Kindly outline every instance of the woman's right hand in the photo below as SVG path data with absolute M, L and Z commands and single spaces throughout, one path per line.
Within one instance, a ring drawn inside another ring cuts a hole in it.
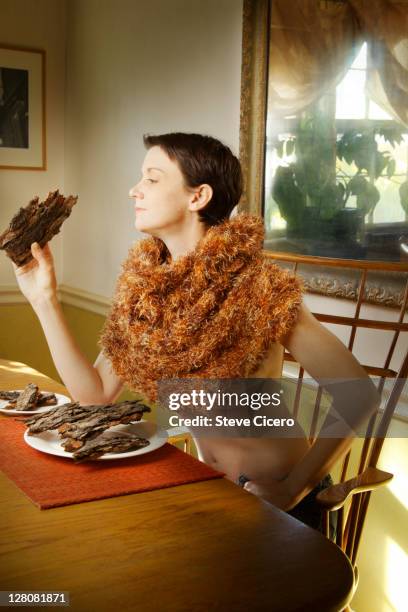
M 32 305 L 34 306 L 42 300 L 46 300 L 55 297 L 57 286 L 53 257 L 49 247 L 48 242 L 42 250 L 38 243 L 31 244 L 31 251 L 33 259 L 25 265 L 18 267 L 13 264 L 18 284 L 23 294 Z

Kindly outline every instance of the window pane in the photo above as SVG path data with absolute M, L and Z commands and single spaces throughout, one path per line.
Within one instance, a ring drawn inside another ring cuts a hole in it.
M 349 70 L 341 83 L 337 86 L 336 93 L 336 118 L 341 119 L 363 119 L 365 116 L 365 83 L 366 75 L 365 71 L 355 70 Z

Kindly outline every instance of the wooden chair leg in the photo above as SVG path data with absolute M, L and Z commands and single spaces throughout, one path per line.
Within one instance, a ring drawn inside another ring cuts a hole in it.
M 329 524 L 329 511 L 325 510 L 323 510 L 322 516 L 323 526 L 322 524 L 323 530 L 323 532 L 326 537 L 326 538 L 330 539 Z
M 357 532 L 354 543 L 353 544 L 353 548 L 351 560 L 353 566 L 355 566 L 357 554 L 363 529 L 368 507 L 371 495 L 371 491 L 365 493 L 364 498 L 361 505 L 361 511 L 358 519 Z
M 344 516 L 344 506 L 337 511 L 338 512 L 337 517 L 336 539 L 336 543 L 342 550 L 343 548 L 343 538 Z
M 191 454 L 191 440 L 190 436 L 187 436 L 184 441 L 184 445 L 183 449 L 185 453 L 190 454 Z
M 351 561 L 357 525 L 357 519 L 360 505 L 361 501 L 361 493 L 353 496 L 348 519 L 349 526 L 349 530 L 347 534 L 347 539 L 345 545 L 345 553 Z
M 190 435 L 186 434 L 178 434 L 169 437 L 168 442 L 173 445 L 175 445 L 178 443 L 182 442 L 183 446 L 183 451 L 190 454 L 191 452 L 191 439 Z

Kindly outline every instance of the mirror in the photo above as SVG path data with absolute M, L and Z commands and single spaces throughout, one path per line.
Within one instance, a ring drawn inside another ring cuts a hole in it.
M 264 216 L 267 250 L 328 258 L 391 262 L 408 262 L 408 4 L 376 1 L 369 4 L 364 0 L 293 0 L 244 0 L 240 151 L 246 182 L 246 193 L 240 208 Z

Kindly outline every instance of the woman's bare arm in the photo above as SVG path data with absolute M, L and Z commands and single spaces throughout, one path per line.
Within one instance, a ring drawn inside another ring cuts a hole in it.
M 378 406 L 379 397 L 375 387 L 362 367 L 351 353 L 336 336 L 318 322 L 306 307 L 302 306 L 295 327 L 281 342 L 311 376 L 328 389 L 333 398 L 333 406 L 328 415 L 335 415 L 329 426 L 327 418 L 323 424 L 316 441 L 283 480 L 263 482 L 248 481 L 243 487 L 250 492 L 263 498 L 284 510 L 290 510 L 310 492 L 330 470 L 336 462 L 351 446 L 353 439 L 353 429 L 357 428 Z
M 113 402 L 123 387 L 122 381 L 112 372 L 110 362 L 100 353 L 93 365 L 89 362 L 80 349 L 68 326 L 58 299 L 54 297 L 37 303 L 34 308 L 42 327 L 55 365 L 65 386 L 74 400 L 84 404 L 101 404 Z
M 38 245 L 32 245 L 32 252 L 34 259 L 27 265 L 19 268 L 15 267 L 16 278 L 23 293 L 31 304 L 41 324 L 55 365 L 63 382 L 73 399 L 83 404 L 111 403 L 121 391 L 123 385 L 121 381 L 113 372 L 109 360 L 100 353 L 93 365 L 87 360 L 69 329 L 56 293 L 56 282 L 52 255 L 47 244 L 42 250 Z
M 351 446 L 353 439 L 353 432 L 378 406 L 379 398 L 376 388 L 361 365 L 339 339 L 320 323 L 316 319 L 306 307 L 302 306 L 296 326 L 283 342 L 285 346 L 295 358 L 312 377 L 328 389 L 333 398 L 333 409 L 329 414 L 343 417 L 338 420 L 332 418 L 333 424 L 327 427 L 323 424 L 324 435 L 319 437 L 303 458 L 291 471 L 287 478 L 287 483 L 294 497 L 303 497 L 326 475 L 336 462 Z

